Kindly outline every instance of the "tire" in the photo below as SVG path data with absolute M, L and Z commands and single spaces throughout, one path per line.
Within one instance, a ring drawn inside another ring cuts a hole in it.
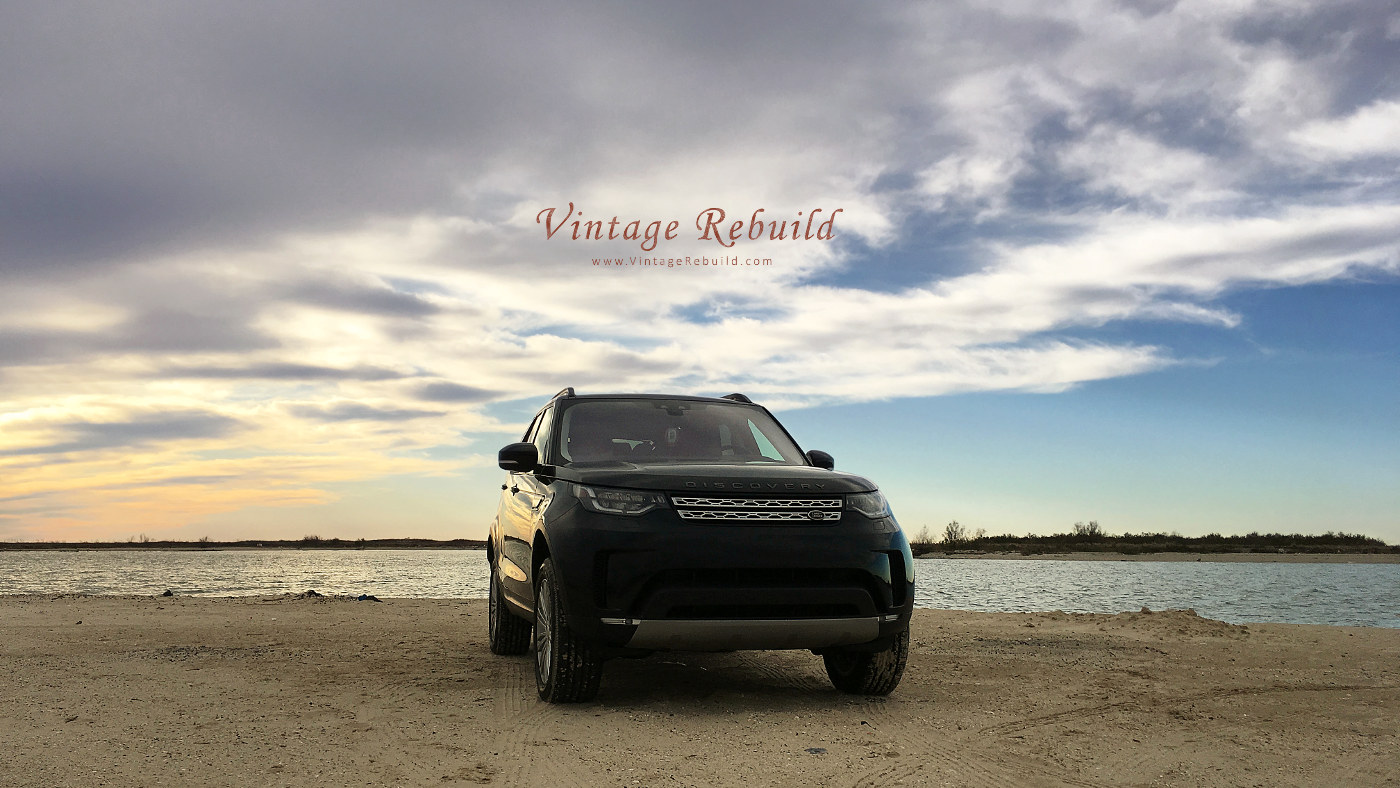
M 593 647 L 574 634 L 568 624 L 560 587 L 550 560 L 546 559 L 536 573 L 534 637 L 537 687 L 540 698 L 551 703 L 572 703 L 592 700 L 598 693 L 601 675 L 602 661 Z
M 824 654 L 823 658 L 827 674 L 832 683 L 838 690 L 853 694 L 886 695 L 892 692 L 900 682 L 907 662 L 909 641 L 909 631 L 905 631 L 896 636 L 889 648 L 878 652 L 837 651 Z
M 531 644 L 531 623 L 513 614 L 507 609 L 497 577 L 496 570 L 492 565 L 488 598 L 488 618 L 489 644 L 491 652 L 498 655 L 519 655 L 528 652 Z

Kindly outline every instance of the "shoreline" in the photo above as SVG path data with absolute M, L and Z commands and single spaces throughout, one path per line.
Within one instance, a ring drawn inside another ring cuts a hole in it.
M 536 698 L 531 656 L 501 657 L 486 648 L 486 601 L 387 598 L 381 602 L 289 596 L 236 598 L 0 596 L 0 716 L 7 720 L 5 785 L 21 788 L 55 785 L 481 785 L 911 785 L 1382 784 L 1394 776 L 1400 737 L 1400 630 L 1279 624 L 1230 625 L 1183 611 L 1095 614 L 916 611 L 905 680 L 888 698 L 846 695 L 831 689 L 818 658 L 806 652 L 664 653 L 606 664 L 598 702 L 552 707 Z
M 955 551 L 951 553 L 931 552 L 916 555 L 917 560 L 1049 560 L 1072 561 L 1134 561 L 1145 562 L 1308 563 L 1400 564 L 1400 553 L 1215 553 L 1159 552 L 1154 553 L 1078 552 L 1027 554 L 1012 552 Z
M 1400 562 L 1400 552 L 1187 552 L 1171 551 L 1128 553 L 1108 551 L 1077 551 L 1034 553 L 1028 554 L 1017 551 L 992 551 L 961 550 L 949 552 L 932 551 L 914 555 L 919 560 L 1048 560 L 1075 561 L 1208 562 L 1249 562 L 1391 564 Z M 193 543 L 167 543 L 156 545 L 121 543 L 50 543 L 0 542 L 0 552 L 215 552 L 238 551 L 473 551 L 485 551 L 485 543 L 473 540 L 459 540 L 455 543 L 425 544 L 299 544 L 221 544 L 210 546 Z

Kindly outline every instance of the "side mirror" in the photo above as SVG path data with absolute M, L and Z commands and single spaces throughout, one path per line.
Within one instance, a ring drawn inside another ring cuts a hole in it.
M 818 450 L 812 450 L 807 453 L 807 458 L 812 465 L 823 469 L 830 470 L 834 470 L 834 458 L 829 453 Z
M 513 443 L 502 448 L 498 454 L 498 464 L 501 469 L 516 473 L 524 473 L 532 471 L 539 467 L 539 458 L 536 446 L 531 443 Z

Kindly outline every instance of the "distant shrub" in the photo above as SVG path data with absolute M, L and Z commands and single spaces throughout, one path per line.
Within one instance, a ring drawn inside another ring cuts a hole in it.
M 911 542 L 911 551 L 916 554 L 921 554 L 933 550 L 934 539 L 928 526 L 924 525 L 915 537 Z
M 963 526 L 955 520 L 945 525 L 943 541 L 946 546 L 955 546 L 967 541 L 967 533 L 964 526 Z
M 1104 534 L 1099 524 L 1096 520 L 1092 520 L 1087 523 L 1083 522 L 1076 522 L 1073 527 L 1074 535 L 1081 538 L 1092 539 L 1101 538 Z

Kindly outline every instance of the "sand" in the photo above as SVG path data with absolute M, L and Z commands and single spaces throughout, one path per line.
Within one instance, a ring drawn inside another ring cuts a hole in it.
M 1400 630 L 1278 625 L 1233 626 L 1180 612 L 1097 615 L 916 612 L 911 662 L 902 685 L 888 699 L 841 695 L 829 687 L 817 658 L 803 652 L 672 654 L 608 663 L 599 701 L 575 706 L 547 706 L 536 699 L 530 658 L 491 656 L 484 645 L 485 604 L 478 600 L 236 599 L 0 596 L 0 784 L 5 786 L 262 785 L 819 786 L 1179 786 L 1395 785 L 1400 779 Z

